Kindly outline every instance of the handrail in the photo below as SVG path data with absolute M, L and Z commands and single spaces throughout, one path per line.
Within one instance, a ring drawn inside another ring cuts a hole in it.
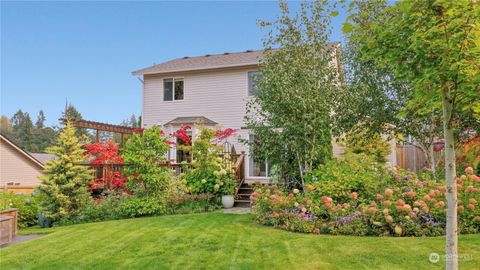
M 246 157 L 245 152 L 242 152 L 238 158 L 235 164 L 235 175 L 239 183 L 238 184 L 235 191 L 235 197 L 237 196 L 240 188 L 243 184 L 245 180 L 244 173 L 244 169 L 245 155 Z

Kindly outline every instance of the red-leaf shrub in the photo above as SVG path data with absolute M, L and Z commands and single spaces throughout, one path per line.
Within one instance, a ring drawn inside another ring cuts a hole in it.
M 190 146 L 191 144 L 191 140 L 189 135 L 188 134 L 188 130 L 192 128 L 191 127 L 190 125 L 184 125 L 184 126 L 172 134 L 172 137 L 174 137 L 183 142 L 185 146 Z
M 101 166 L 103 173 L 102 177 L 94 179 L 90 184 L 89 192 L 93 192 L 97 190 L 104 192 L 108 190 L 122 191 L 126 187 L 125 183 L 128 179 L 120 174 L 120 172 L 114 170 L 114 166 L 123 165 L 124 161 L 122 157 L 118 152 L 119 148 L 114 142 L 111 141 L 107 142 L 98 142 L 86 145 L 84 147 L 87 151 L 87 158 L 91 158 L 88 164 Z

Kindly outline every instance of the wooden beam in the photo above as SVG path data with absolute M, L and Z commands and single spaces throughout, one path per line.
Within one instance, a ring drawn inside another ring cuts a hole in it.
M 131 134 L 135 133 L 135 128 L 109 124 L 91 121 L 81 120 L 71 120 L 70 122 L 74 127 L 79 128 L 91 129 L 101 131 L 117 133 L 122 134 Z M 66 121 L 65 119 L 61 119 L 59 120 L 65 123 Z

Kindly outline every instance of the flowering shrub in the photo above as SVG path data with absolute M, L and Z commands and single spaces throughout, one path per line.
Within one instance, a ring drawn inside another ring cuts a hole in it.
M 189 191 L 195 194 L 205 193 L 220 194 L 233 194 L 235 186 L 235 178 L 233 174 L 232 165 L 229 157 L 220 157 L 222 146 L 216 144 L 215 141 L 218 141 L 220 135 L 225 136 L 228 132 L 219 132 L 204 127 L 200 129 L 200 134 L 191 148 L 194 159 L 192 162 L 193 169 L 188 170 L 184 176 L 184 179 Z
M 319 198 L 315 191 L 316 187 L 312 185 L 306 186 L 306 194 L 294 189 L 290 194 L 275 186 L 259 186 L 252 195 L 253 205 L 253 211 L 256 221 L 261 224 L 276 226 L 287 230 L 310 233 L 323 233 L 357 235 L 398 236 L 434 236 L 444 234 L 446 220 L 445 215 L 445 195 L 446 189 L 443 183 L 437 183 L 429 179 L 419 179 L 416 175 L 402 171 L 393 170 L 391 178 L 382 191 L 370 197 L 355 191 L 348 194 L 348 200 L 343 196 L 330 197 L 325 195 Z M 463 233 L 480 233 L 480 177 L 475 175 L 471 167 L 465 171 L 466 175 L 457 178 L 459 229 Z
M 87 158 L 91 158 L 89 163 L 93 165 L 102 165 L 103 169 L 103 173 L 102 177 L 94 179 L 90 184 L 89 188 L 90 192 L 99 191 L 103 193 L 109 190 L 118 191 L 122 191 L 126 188 L 125 182 L 129 179 L 121 175 L 120 172 L 112 170 L 114 165 L 121 165 L 125 163 L 122 157 L 119 153 L 119 147 L 112 141 L 107 142 L 98 142 L 86 145 L 83 147 L 87 150 L 86 155 Z

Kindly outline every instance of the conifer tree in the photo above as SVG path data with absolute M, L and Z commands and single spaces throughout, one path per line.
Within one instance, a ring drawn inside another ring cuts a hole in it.
M 42 184 L 40 188 L 42 198 L 41 203 L 42 212 L 47 220 L 53 223 L 63 220 L 73 218 L 78 215 L 79 211 L 89 200 L 89 195 L 87 187 L 92 177 L 90 172 L 85 166 L 77 165 L 84 162 L 84 150 L 82 149 L 78 139 L 75 134 L 75 129 L 68 121 L 66 125 L 59 135 L 55 145 L 47 149 L 47 152 L 56 155 L 56 159 L 48 161 L 44 170 L 45 176 L 40 177 Z

